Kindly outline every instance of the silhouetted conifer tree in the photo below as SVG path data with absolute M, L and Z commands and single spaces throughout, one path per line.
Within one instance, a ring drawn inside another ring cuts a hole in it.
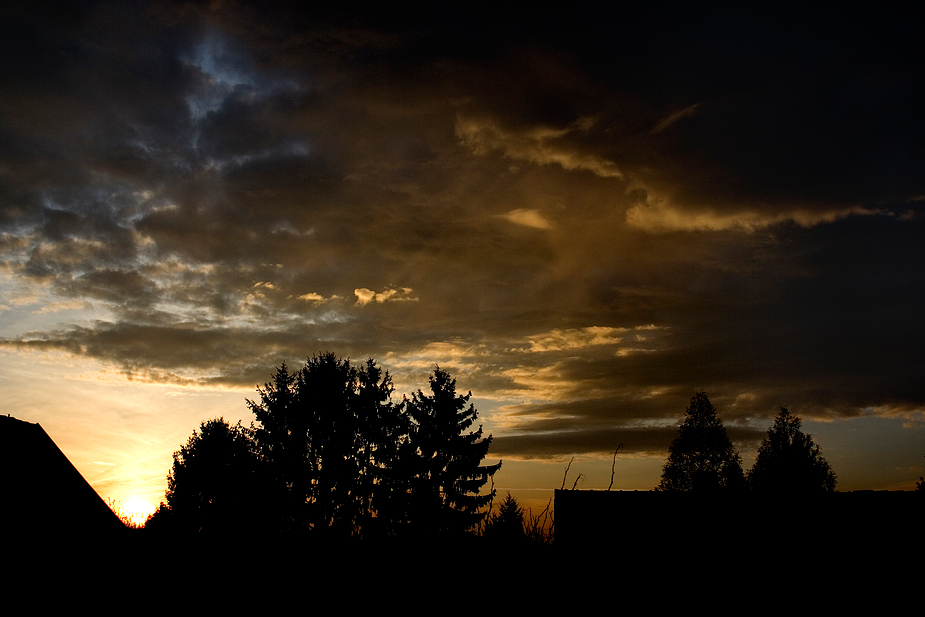
M 306 365 L 295 374 L 290 374 L 285 364 L 278 369 L 273 382 L 258 390 L 261 402 L 247 401 L 259 424 L 255 432 L 260 451 L 273 468 L 286 505 L 283 518 L 287 529 L 314 529 L 341 535 L 359 535 L 372 532 L 373 525 L 384 533 L 389 527 L 390 516 L 402 516 L 401 499 L 392 500 L 395 491 L 396 478 L 393 472 L 401 445 L 407 438 L 408 424 L 390 398 L 392 387 L 390 377 L 369 360 L 359 371 L 350 362 L 327 353 L 307 360 Z
M 725 428 L 705 393 L 698 393 L 693 396 L 685 414 L 685 419 L 669 448 L 669 455 L 662 474 L 661 481 L 656 490 L 663 491 L 683 491 L 706 492 L 721 490 L 736 490 L 744 488 L 744 479 L 740 457 L 728 438 Z
M 921 476 L 920 475 L 920 479 L 916 484 L 916 491 L 925 494 L 925 477 Z
M 371 358 L 357 373 L 358 388 L 356 404 L 359 440 L 358 451 L 360 475 L 359 480 L 359 492 L 362 497 L 360 510 L 363 521 L 361 528 L 365 536 L 390 534 L 395 532 L 407 517 L 407 503 L 410 486 L 408 477 L 403 473 L 402 456 L 409 451 L 408 444 L 410 428 L 410 422 L 402 406 L 393 404 L 390 399 L 393 389 L 391 377 L 380 369 Z
M 485 527 L 485 537 L 506 542 L 513 542 L 525 540 L 524 517 L 524 510 L 512 496 L 508 493 L 500 505 L 498 511 L 490 516 Z
M 309 471 L 312 481 L 309 497 L 311 522 L 321 530 L 329 529 L 341 535 L 354 534 L 360 499 L 357 485 L 361 472 L 357 455 L 360 439 L 356 408 L 354 402 L 357 386 L 357 374 L 349 361 L 336 358 L 332 353 L 309 359 L 298 375 L 297 382 L 298 399 L 302 412 L 307 416 L 307 432 L 305 436 L 308 446 Z
M 292 531 L 305 527 L 308 523 L 306 508 L 310 500 L 312 476 L 309 464 L 307 435 L 308 431 L 308 419 L 301 409 L 296 388 L 297 374 L 290 373 L 284 362 L 276 371 L 271 382 L 257 390 L 261 400 L 257 403 L 249 399 L 245 400 L 258 421 L 254 434 L 259 453 L 271 471 L 274 500 L 267 506 L 273 509 L 277 519 L 276 526 L 281 531 Z
M 481 495 L 480 490 L 501 466 L 501 462 L 494 465 L 480 466 L 491 444 L 491 436 L 482 439 L 482 426 L 473 432 L 466 432 L 479 415 L 472 404 L 467 405 L 472 392 L 464 396 L 456 394 L 456 380 L 438 367 L 429 379 L 431 394 L 427 395 L 419 390 L 405 403 L 412 422 L 410 444 L 413 453 L 411 518 L 409 522 L 418 530 L 427 533 L 452 533 L 464 531 L 475 525 L 483 515 L 481 509 L 490 503 L 495 493 L 494 488 L 489 494 Z
M 167 504 L 170 516 L 159 514 L 159 521 L 190 521 L 189 528 L 205 529 L 209 520 L 227 520 L 226 512 L 237 512 L 269 531 L 298 532 L 310 530 L 342 536 L 379 536 L 396 534 L 414 528 L 424 533 L 462 531 L 476 524 L 494 494 L 480 496 L 480 490 L 501 465 L 481 466 L 492 437 L 482 438 L 482 430 L 466 432 L 478 416 L 474 406 L 465 407 L 471 395 L 456 396 L 455 381 L 438 368 L 430 379 L 431 396 L 418 392 L 398 406 L 391 402 L 392 381 L 370 358 L 360 369 L 329 353 L 308 359 L 305 366 L 294 374 L 282 363 L 269 383 L 258 389 L 260 401 L 246 400 L 258 423 L 252 428 L 230 427 L 221 420 L 206 422 L 177 454 L 168 481 Z
M 801 432 L 801 420 L 782 407 L 760 448 L 754 464 L 748 475 L 748 485 L 753 491 L 780 494 L 806 494 L 835 491 L 836 477 L 811 436 Z

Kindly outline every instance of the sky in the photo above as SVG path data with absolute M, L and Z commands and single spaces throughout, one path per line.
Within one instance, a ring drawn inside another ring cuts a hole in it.
M 450 372 L 472 399 L 493 442 L 487 459 L 504 461 L 494 486 L 540 504 L 559 486 L 647 490 L 655 485 L 691 395 L 704 390 L 713 402 L 747 468 L 780 406 L 801 417 L 838 476 L 838 489 L 913 489 L 925 462 L 925 121 L 925 37 L 916 14 L 866 5 L 792 12 L 779 5 L 715 8 L 652 2 L 602 12 L 599 4 L 578 2 L 547 13 L 461 4 L 411 11 L 326 9 L 294 3 L 214 2 L 31 3 L 7 11 L 0 32 L 0 374 L 7 414 L 42 425 L 103 498 L 121 504 L 162 500 L 171 457 L 202 420 L 218 416 L 250 423 L 246 402 L 283 361 L 295 367 L 326 351 L 359 362 L 371 356 L 394 377 L 395 399 L 423 387 L 436 364 Z

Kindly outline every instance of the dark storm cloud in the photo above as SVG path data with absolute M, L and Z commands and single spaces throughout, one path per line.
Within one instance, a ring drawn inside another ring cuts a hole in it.
M 19 347 L 30 348 L 64 349 L 76 353 L 114 362 L 123 368 L 130 377 L 185 383 L 213 383 L 231 385 L 253 385 L 265 381 L 270 373 L 268 368 L 291 359 L 288 341 L 289 334 L 215 328 L 206 330 L 183 324 L 176 324 L 167 326 L 99 323 L 90 328 L 76 328 L 68 331 L 43 334 L 41 339 L 28 339 L 19 343 Z M 256 348 L 262 350 L 257 354 L 253 353 Z
M 234 3 L 76 3 L 45 14 L 22 8 L 2 25 L 10 61 L 0 72 L 0 242 L 4 271 L 31 291 L 2 303 L 6 308 L 32 302 L 82 302 L 107 315 L 92 322 L 59 322 L 27 333 L 4 330 L 4 346 L 65 350 L 116 364 L 134 376 L 170 381 L 251 385 L 267 380 L 273 366 L 327 350 L 352 358 L 376 357 L 410 388 L 420 387 L 436 363 L 459 375 L 461 387 L 499 403 L 495 448 L 527 457 L 561 451 L 612 451 L 614 438 L 636 451 L 664 448 L 692 393 L 706 390 L 729 425 L 751 440 L 750 423 L 785 405 L 819 416 L 852 416 L 874 409 L 906 413 L 922 409 L 923 229 L 925 151 L 920 113 L 922 42 L 908 16 L 675 10 L 628 8 L 617 26 L 583 5 L 553 17 L 446 11 L 353 16 L 301 6 Z
M 602 429 L 572 432 L 560 430 L 546 433 L 493 436 L 491 447 L 492 454 L 499 457 L 510 456 L 528 459 L 544 459 L 567 455 L 612 453 L 619 445 L 623 444 L 621 451 L 628 453 L 635 452 L 650 452 L 660 450 L 677 435 L 677 430 L 674 426 L 655 429 L 644 429 L 636 428 Z
M 747 11 L 738 15 L 713 13 L 697 7 L 643 24 L 658 24 L 654 29 L 628 32 L 626 37 L 597 38 L 594 25 L 562 23 L 584 41 L 558 39 L 570 47 L 545 50 L 552 68 L 542 74 L 551 81 L 536 89 L 530 86 L 531 64 L 523 61 L 520 71 L 510 71 L 513 90 L 532 93 L 535 102 L 551 91 L 572 102 L 570 118 L 547 112 L 566 107 L 552 103 L 540 109 L 526 103 L 507 113 L 503 97 L 485 97 L 472 103 L 509 134 L 539 125 L 563 130 L 578 117 L 592 116 L 600 129 L 584 139 L 584 146 L 622 171 L 639 203 L 627 213 L 631 223 L 649 229 L 716 229 L 760 226 L 789 219 L 808 224 L 881 207 L 891 200 L 921 198 L 922 125 L 914 104 L 921 95 L 921 39 L 902 15 L 865 17 L 807 11 L 798 16 Z M 566 79 L 554 69 L 567 65 Z M 629 14 L 630 20 L 655 16 Z
M 499 457 L 509 456 L 528 459 L 544 459 L 560 457 L 566 455 L 594 454 L 599 455 L 611 453 L 622 444 L 621 453 L 646 453 L 661 450 L 677 436 L 677 427 L 670 426 L 658 428 L 645 428 L 623 427 L 569 432 L 560 430 L 532 435 L 515 434 L 493 437 L 491 447 L 492 454 Z M 727 430 L 728 437 L 737 443 L 759 444 L 765 435 L 765 431 L 754 429 L 741 429 L 730 426 Z

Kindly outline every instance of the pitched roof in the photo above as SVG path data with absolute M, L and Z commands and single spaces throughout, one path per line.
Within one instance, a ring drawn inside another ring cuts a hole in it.
M 102 533 L 124 529 L 124 525 L 73 465 L 39 424 L 26 422 L 7 416 L 0 416 L 0 467 L 2 474 L 3 505 L 0 509 L 0 521 L 8 531 L 18 529 L 43 533 L 60 533 L 82 535 Z

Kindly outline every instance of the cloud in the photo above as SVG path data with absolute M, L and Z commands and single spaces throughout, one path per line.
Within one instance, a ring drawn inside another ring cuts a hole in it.
M 33 295 L 28 295 L 26 296 L 20 296 L 8 299 L 10 303 L 15 306 L 26 306 L 32 304 L 36 304 L 40 302 L 39 296 Z
M 532 209 L 514 209 L 503 216 L 505 219 L 514 224 L 532 228 L 548 230 L 554 227 L 538 210 Z
M 673 205 L 664 198 L 656 198 L 651 201 L 631 206 L 626 212 L 626 221 L 629 225 L 650 232 L 657 233 L 677 231 L 709 231 L 740 230 L 749 232 L 786 222 L 792 222 L 804 227 L 828 223 L 851 216 L 869 216 L 883 214 L 882 210 L 857 206 L 850 206 L 835 210 L 808 210 L 799 208 L 789 211 L 765 212 L 744 210 L 718 211 L 709 209 L 703 210 Z
M 613 345 L 621 342 L 622 338 L 614 335 L 626 333 L 627 328 L 598 327 L 594 326 L 577 329 L 571 329 L 564 331 L 556 329 L 548 333 L 531 337 L 529 351 L 534 353 L 538 352 L 572 350 L 580 349 L 592 345 Z
M 695 115 L 700 110 L 700 103 L 697 103 L 680 110 L 668 114 L 659 121 L 651 131 L 652 134 L 660 133 L 684 118 Z
M 612 450 L 615 439 L 637 452 L 663 452 L 692 393 L 704 389 L 739 434 L 783 405 L 823 419 L 902 412 L 915 423 L 925 402 L 921 384 L 925 274 L 920 73 L 920 43 L 894 15 L 859 25 L 809 13 L 799 26 L 773 14 L 740 30 L 734 18 L 692 8 L 667 24 L 656 47 L 644 25 L 661 19 L 650 6 L 629 7 L 623 36 L 579 10 L 555 17 L 502 15 L 486 26 L 476 14 L 438 23 L 423 15 L 374 24 L 295 7 L 284 17 L 232 2 L 197 12 L 86 9 L 69 21 L 50 22 L 27 7 L 0 27 L 22 60 L 0 70 L 0 259 L 4 274 L 0 346 L 26 353 L 64 352 L 97 361 L 138 381 L 249 387 L 266 381 L 274 366 L 323 351 L 379 359 L 407 392 L 423 386 L 434 365 L 447 367 L 490 408 L 498 452 L 535 456 Z M 854 62 L 857 40 L 870 42 L 864 62 Z
M 525 161 L 538 165 L 556 164 L 569 171 L 589 171 L 598 176 L 608 178 L 622 178 L 623 175 L 613 162 L 593 154 L 582 152 L 576 148 L 563 143 L 563 139 L 575 130 L 586 131 L 593 125 L 588 119 L 580 119 L 566 129 L 555 129 L 539 126 L 524 130 L 504 129 L 494 120 L 458 115 L 456 125 L 456 132 L 463 144 L 477 154 L 486 154 L 493 150 L 499 150 L 508 158 Z
M 375 303 L 413 301 L 417 301 L 418 298 L 410 296 L 413 290 L 407 286 L 402 288 L 388 288 L 378 293 L 366 288 L 359 288 L 354 290 L 357 300 L 356 304 L 361 306 L 370 303 Z
M 339 296 L 333 295 L 327 298 L 317 293 L 312 292 L 298 296 L 298 299 L 307 302 L 315 304 L 319 304 L 327 302 L 332 300 L 336 300 L 340 298 Z
M 48 304 L 33 312 L 36 314 L 47 314 L 70 310 L 84 310 L 92 307 L 89 303 L 78 300 L 73 300 L 71 301 L 54 302 Z

